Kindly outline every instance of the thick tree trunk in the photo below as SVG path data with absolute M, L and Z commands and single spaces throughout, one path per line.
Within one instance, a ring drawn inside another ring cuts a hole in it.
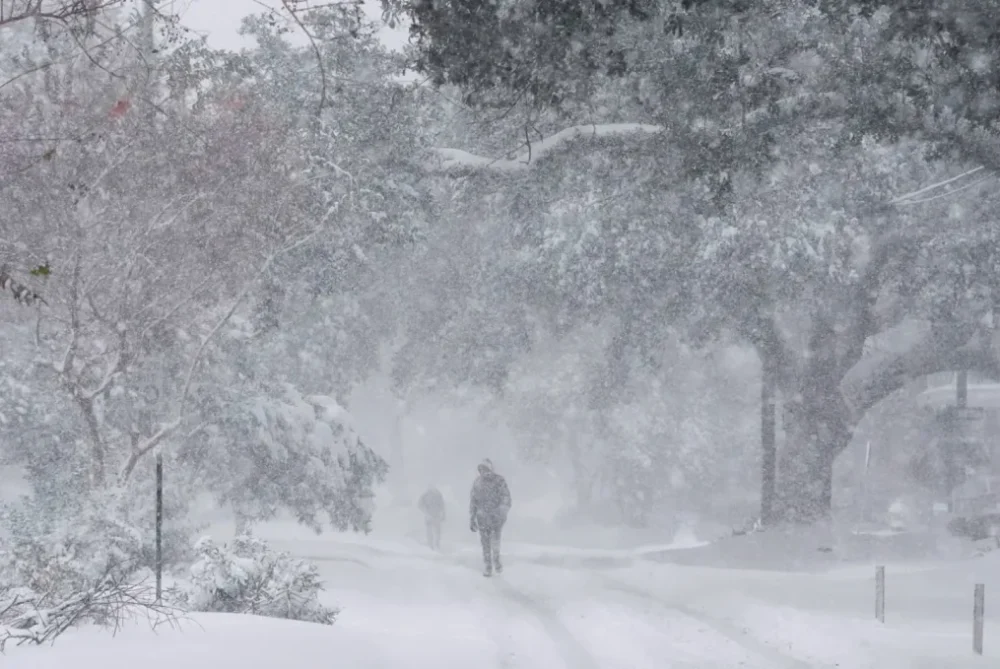
M 856 423 L 839 388 L 846 366 L 838 349 L 838 335 L 830 320 L 816 315 L 809 341 L 806 363 L 800 370 L 792 393 L 785 393 L 794 400 L 786 403 L 785 445 L 783 462 L 779 473 L 780 517 L 786 522 L 807 523 L 827 519 L 831 516 L 833 495 L 833 466 L 837 456 L 848 446 Z
M 106 479 L 105 473 L 106 459 L 106 451 L 102 436 L 98 419 L 92 401 L 78 398 L 77 403 L 84 417 L 91 443 L 91 485 L 93 489 L 98 490 L 105 487 Z
M 778 492 L 776 518 L 784 522 L 807 523 L 827 519 L 831 516 L 833 496 L 833 468 L 836 458 L 849 444 L 852 432 L 850 422 L 846 411 L 820 411 L 814 402 L 803 402 L 789 408 L 788 421 L 785 428 L 786 446 L 782 454 L 778 479 Z M 828 402 L 835 404 L 839 401 L 829 397 Z

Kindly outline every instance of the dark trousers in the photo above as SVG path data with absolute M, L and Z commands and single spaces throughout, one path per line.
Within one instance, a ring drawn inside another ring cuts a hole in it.
M 502 532 L 504 521 L 489 521 L 485 523 L 481 522 L 478 525 L 483 554 L 484 564 L 487 571 L 491 571 L 495 568 L 502 569 L 500 557 Z
M 441 526 L 441 520 L 429 517 L 426 520 L 427 541 L 429 547 L 433 550 L 440 550 Z

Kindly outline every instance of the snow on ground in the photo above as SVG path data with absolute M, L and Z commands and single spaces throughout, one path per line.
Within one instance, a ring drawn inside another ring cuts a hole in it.
M 302 529 L 273 523 L 257 532 L 277 547 L 317 561 L 327 585 L 326 600 L 343 608 L 334 627 L 225 615 L 199 615 L 181 629 L 126 629 L 113 639 L 108 633 L 91 629 L 70 632 L 52 648 L 14 648 L 0 662 L 5 669 L 134 669 L 140 662 L 145 669 L 293 668 L 331 667 L 406 669 L 515 669 L 760 668 L 931 669 L 1000 666 L 1000 618 L 987 619 L 985 657 L 976 657 L 971 650 L 972 583 L 986 582 L 988 598 L 1000 590 L 1000 554 L 938 565 L 887 563 L 887 624 L 875 622 L 873 565 L 850 564 L 798 572 L 694 566 L 664 562 L 665 547 L 613 551 L 511 543 L 503 576 L 482 578 L 476 538 L 470 531 L 449 533 L 443 554 L 435 554 L 419 543 L 420 534 L 401 528 L 375 536 L 313 535 Z M 739 542 L 713 544 L 715 550 L 732 552 Z M 705 555 L 709 547 L 677 549 Z

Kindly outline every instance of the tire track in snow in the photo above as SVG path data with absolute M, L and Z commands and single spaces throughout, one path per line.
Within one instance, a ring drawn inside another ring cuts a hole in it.
M 376 574 L 384 570 L 398 574 L 400 568 L 417 571 L 407 581 L 414 589 L 400 590 L 399 596 L 410 598 L 416 596 L 419 602 L 427 596 L 461 611 L 461 616 L 481 622 L 477 626 L 494 648 L 494 662 L 487 664 L 505 669 L 516 669 L 510 635 L 503 634 L 506 617 L 499 614 L 495 602 L 495 593 L 480 592 L 482 577 L 477 574 L 475 578 L 470 577 L 475 572 L 440 555 L 415 555 L 407 556 L 381 551 L 365 551 L 371 559 L 365 560 L 342 554 L 311 555 L 295 554 L 299 558 L 322 564 L 338 564 L 351 563 Z M 428 561 L 437 562 L 439 568 L 428 569 Z M 394 601 L 393 596 L 384 601 Z
M 666 601 L 660 597 L 608 576 L 594 573 L 604 582 L 606 588 L 646 601 L 673 612 L 681 614 L 698 622 L 752 654 L 760 657 L 780 669 L 816 669 L 816 665 L 785 654 L 771 646 L 748 635 L 741 630 L 728 623 L 681 604 Z
M 505 598 L 529 613 L 540 622 L 546 634 L 562 658 L 566 669 L 600 669 L 600 665 L 595 659 L 558 618 L 556 613 L 535 599 L 515 588 L 504 581 L 502 576 L 494 577 L 495 588 L 500 591 Z
M 552 657 L 545 662 L 534 656 L 530 665 L 551 667 L 560 659 L 566 669 L 602 669 L 585 648 L 546 606 L 504 581 L 502 574 L 485 580 L 476 568 L 452 556 L 440 556 L 441 579 L 435 579 L 456 603 L 464 605 L 470 614 L 480 614 L 485 620 L 486 631 L 496 647 L 496 666 L 506 669 L 512 669 L 523 666 L 517 659 L 518 652 L 527 648 L 538 651 L 535 643 L 519 646 L 516 639 L 524 634 L 515 634 L 517 625 L 525 625 L 541 640 L 549 641 Z M 508 608 L 498 606 L 498 600 L 513 604 L 518 611 L 526 612 L 528 616 L 519 616 Z M 531 620 L 537 621 L 542 626 L 529 625 Z
M 512 660 L 514 652 L 511 646 L 511 636 L 503 633 L 503 622 L 490 604 L 488 593 L 480 589 L 481 584 L 472 578 L 469 570 L 444 556 L 439 556 L 438 562 L 442 567 L 442 577 L 439 581 L 441 589 L 448 592 L 452 600 L 463 605 L 469 613 L 485 619 L 485 630 L 495 647 L 495 666 L 505 669 L 513 669 L 517 666 Z M 469 606 L 471 599 L 476 608 Z M 470 599 L 470 594 L 479 595 Z

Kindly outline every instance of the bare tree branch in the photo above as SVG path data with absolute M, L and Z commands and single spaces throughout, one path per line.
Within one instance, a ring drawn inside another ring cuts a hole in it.
M 17 645 L 50 643 L 72 627 L 83 621 L 90 621 L 117 631 L 127 621 L 143 615 L 154 629 L 165 622 L 173 626 L 182 619 L 182 613 L 175 607 L 157 600 L 154 589 L 143 581 L 136 582 L 131 574 L 135 571 L 110 562 L 103 574 L 84 590 L 52 603 L 49 596 L 25 591 L 0 590 L 0 654 L 9 642 Z
M 46 21 L 52 21 L 65 24 L 78 19 L 90 19 L 99 12 L 124 4 L 126 0 L 55 0 L 51 2 L 40 0 L 33 2 L 26 1 L 19 4 L 16 0 L 0 0 L 0 29 L 31 19 Z

